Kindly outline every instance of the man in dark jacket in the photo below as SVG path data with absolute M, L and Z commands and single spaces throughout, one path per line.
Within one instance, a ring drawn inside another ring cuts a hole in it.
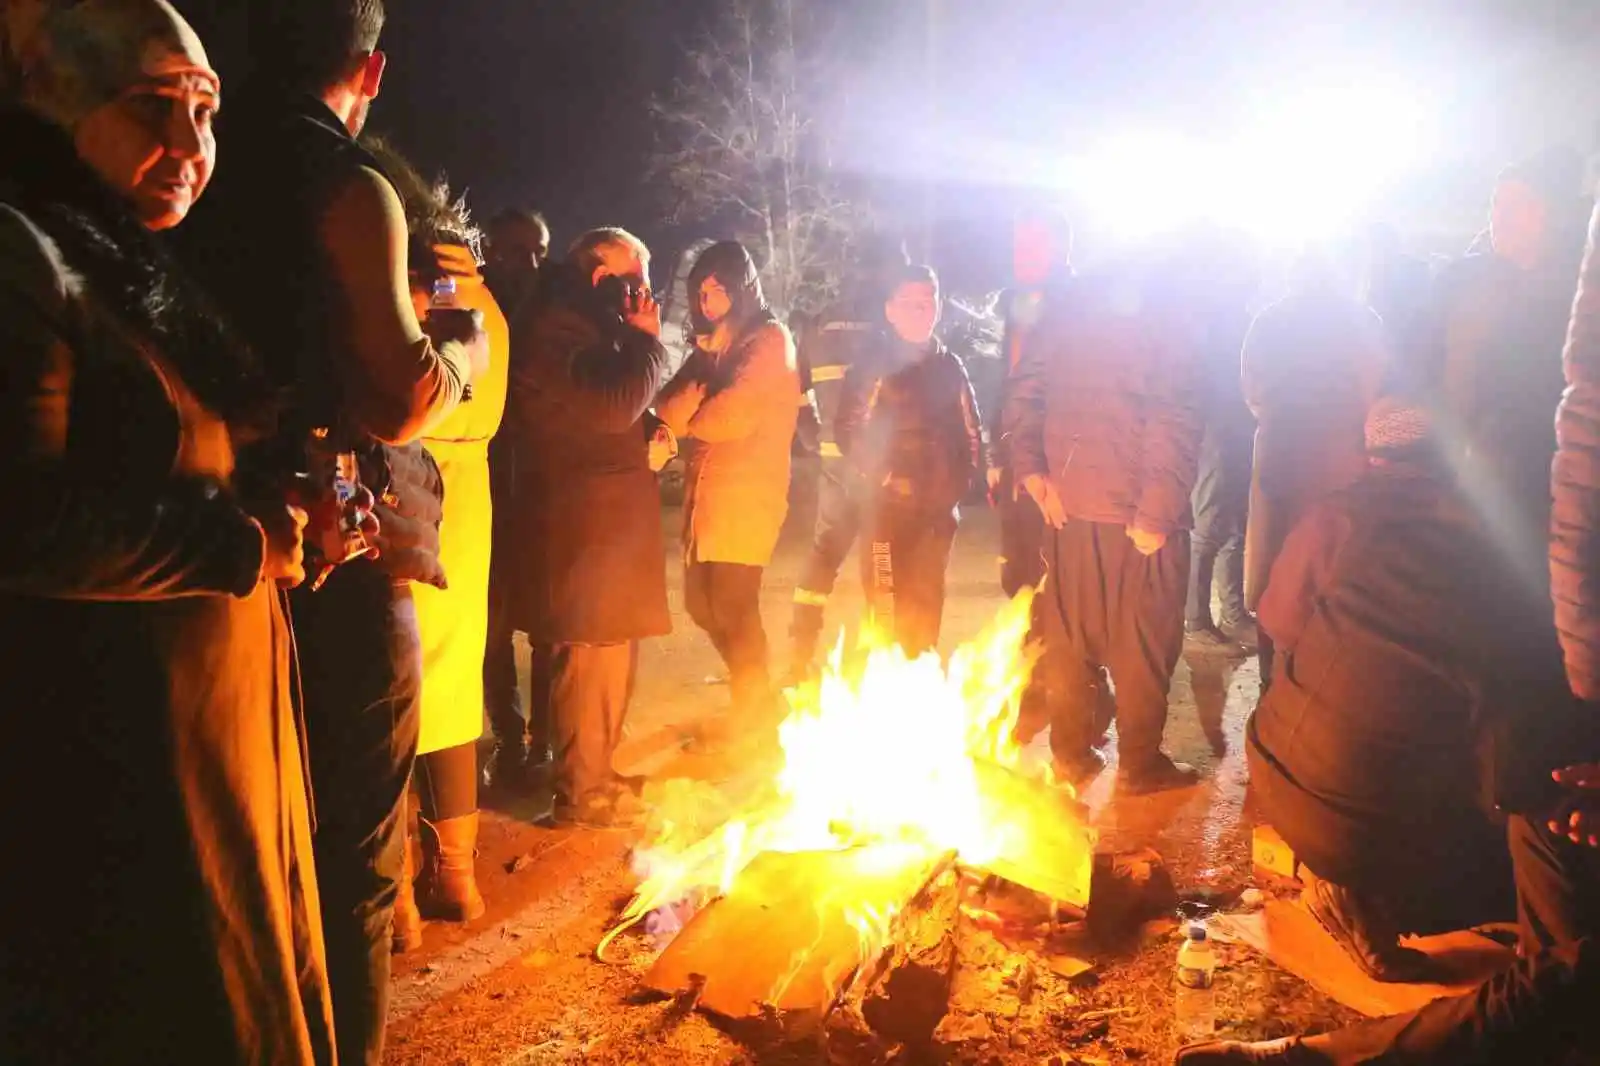
M 851 367 L 883 329 L 882 313 L 887 277 L 910 263 L 901 243 L 871 245 L 863 256 L 841 302 L 824 313 L 804 335 L 799 353 L 803 390 L 812 394 L 820 436 L 819 447 L 821 474 L 812 547 L 795 588 L 788 683 L 796 683 L 814 672 L 825 619 L 826 607 L 844 563 L 856 541 L 859 522 L 857 498 L 837 442 L 836 427 L 844 380 Z
M 1248 735 L 1252 787 L 1264 818 L 1281 833 L 1309 872 L 1304 900 L 1357 963 L 1378 980 L 1419 980 L 1424 959 L 1398 945 L 1398 935 L 1492 917 L 1470 908 L 1495 902 L 1494 873 L 1505 848 L 1486 817 L 1479 757 L 1485 724 L 1503 714 L 1519 669 L 1515 649 L 1497 637 L 1499 626 L 1549 611 L 1532 597 L 1518 597 L 1488 528 L 1459 487 L 1430 435 L 1425 410 L 1387 398 L 1376 403 L 1365 427 L 1370 466 L 1356 483 L 1316 504 L 1289 535 L 1272 571 L 1259 616 L 1283 667 L 1251 719 Z M 1485 894 L 1461 891 L 1468 874 Z
M 314 429 L 327 428 L 337 450 L 351 449 L 387 468 L 384 445 L 406 445 L 461 401 L 475 362 L 488 356 L 480 329 L 451 315 L 430 315 L 431 340 L 414 314 L 405 270 L 406 231 L 402 203 L 378 164 L 355 140 L 381 83 L 385 60 L 376 46 L 384 15 L 379 0 L 283 0 L 253 7 L 252 43 L 265 68 L 233 105 L 220 139 L 229 162 L 179 238 L 194 275 L 204 281 L 292 399 L 284 445 L 286 463 L 299 463 Z M 317 821 L 315 850 L 341 1063 L 377 1065 L 381 1058 L 387 1006 L 392 910 L 403 865 L 401 823 L 418 737 L 421 654 L 408 579 L 382 560 L 362 559 L 338 567 L 320 590 L 297 590 L 293 603 Z
M 972 386 L 962 362 L 933 336 L 940 310 L 937 278 L 928 266 L 905 267 L 884 308 L 889 328 L 867 356 L 852 367 L 846 379 L 837 430 L 840 449 L 861 487 L 861 506 L 870 549 L 861 562 L 868 605 L 909 656 L 937 648 L 950 550 L 959 520 L 959 502 L 987 465 L 982 426 Z
M 1052 307 L 1024 355 L 1010 390 L 1003 419 L 1009 461 L 1048 524 L 1045 551 L 1048 572 L 1040 614 L 1047 652 L 1040 666 L 1059 738 L 1052 743 L 1063 773 L 1085 778 L 1105 762 L 1094 746 L 1096 666 L 1107 666 L 1116 689 L 1123 789 L 1138 793 L 1188 785 L 1196 771 L 1170 760 L 1161 750 L 1171 676 L 1182 650 L 1184 601 L 1189 563 L 1190 500 L 1203 426 L 1198 367 L 1193 343 L 1165 275 L 1143 263 L 1118 265 L 1097 276 L 1077 279 L 1069 296 Z
M 669 366 L 660 338 L 660 312 L 648 286 L 649 252 L 639 240 L 621 229 L 601 229 L 579 236 L 563 265 L 543 268 L 540 289 L 514 327 L 510 409 L 514 412 L 518 463 L 514 522 L 526 545 L 518 562 L 511 620 L 528 635 L 540 671 L 534 686 L 548 699 L 553 728 L 557 822 L 596 825 L 623 825 L 637 815 L 636 798 L 611 766 L 631 695 L 637 640 L 670 632 L 659 495 L 645 419 Z

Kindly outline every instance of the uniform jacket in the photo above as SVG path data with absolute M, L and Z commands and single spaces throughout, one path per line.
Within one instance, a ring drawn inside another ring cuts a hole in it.
M 1120 272 L 1075 280 L 1051 306 L 1026 347 L 1011 384 L 1002 423 L 1009 457 L 1017 482 L 1037 473 L 1051 478 L 1070 519 L 1139 526 L 1152 532 L 1170 533 L 1191 527 L 1190 495 L 1195 480 L 1204 419 L 1199 363 L 1192 333 L 1150 278 L 1135 272 Z
M 509 409 L 514 412 L 517 463 L 513 526 L 526 551 L 516 568 L 513 621 L 535 643 L 618 643 L 671 632 L 666 592 L 665 552 L 657 478 L 649 466 L 645 418 L 665 376 L 669 356 L 659 341 L 623 323 L 615 310 L 596 305 L 596 292 L 571 269 L 552 266 L 541 269 L 541 288 L 513 327 Z
M 0 933 L 0 1061 L 129 1064 L 193 1062 L 305 1066 L 332 1061 L 331 1019 L 300 737 L 291 686 L 292 646 L 279 591 L 262 581 L 263 535 L 238 503 L 235 443 L 248 437 L 247 405 L 270 395 L 210 306 L 179 278 L 152 236 L 78 163 L 67 137 L 31 118 L 4 116 L 0 131 L 8 150 L 0 169 L 0 453 L 9 504 L 0 531 L 0 676 L 7 712 L 0 723 L 0 803 L 13 813 L 6 844 L 37 875 L 12 877 Z M 94 801 L 52 806 L 64 771 L 91 789 Z

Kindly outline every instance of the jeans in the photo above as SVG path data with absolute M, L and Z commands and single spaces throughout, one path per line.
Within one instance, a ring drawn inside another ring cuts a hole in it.
M 762 567 L 729 563 L 691 561 L 684 572 L 686 608 L 691 618 L 709 637 L 728 669 L 734 707 L 740 710 L 757 710 L 772 693 L 768 664 L 768 644 L 760 612 L 760 594 L 763 576 Z
M 314 846 L 340 1063 L 380 1066 L 387 1014 L 392 910 L 402 867 L 404 805 L 417 752 L 422 662 L 415 610 L 408 584 L 394 582 L 369 561 L 360 560 L 338 568 L 320 590 L 297 589 L 291 600 L 300 663 L 308 748 L 317 818 Z
M 1215 431 L 1209 431 L 1203 444 L 1199 471 L 1192 498 L 1194 525 L 1192 532 L 1192 555 L 1184 622 L 1190 631 L 1212 628 L 1211 604 L 1213 585 L 1217 586 L 1222 606 L 1221 625 L 1235 626 L 1247 619 L 1244 591 L 1244 551 L 1246 522 L 1248 514 L 1251 467 L 1249 450 L 1231 457 Z
M 1567 1055 L 1583 1055 L 1588 1062 L 1600 1051 L 1600 1030 L 1592 1017 L 1600 997 L 1600 944 L 1594 939 L 1600 919 L 1600 851 L 1576 846 L 1518 815 L 1509 822 L 1508 836 L 1516 878 L 1523 943 L 1531 954 L 1468 995 L 1437 1000 L 1415 1012 L 1368 1022 L 1311 1039 L 1307 1044 L 1337 1066 L 1392 1064 L 1414 1066 L 1501 1066 L 1562 1062 Z

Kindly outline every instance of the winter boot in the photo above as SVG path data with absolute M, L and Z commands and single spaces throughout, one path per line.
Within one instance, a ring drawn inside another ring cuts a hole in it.
M 479 813 L 475 811 L 470 814 L 434 822 L 419 818 L 424 854 L 420 902 L 421 909 L 431 918 L 460 922 L 470 921 L 482 916 L 487 909 L 476 882 L 474 866 L 479 819 Z
M 422 941 L 422 918 L 416 901 L 414 889 L 415 865 L 413 857 L 414 841 L 408 827 L 402 837 L 403 862 L 392 916 L 391 953 L 395 955 L 403 955 L 420 948 Z

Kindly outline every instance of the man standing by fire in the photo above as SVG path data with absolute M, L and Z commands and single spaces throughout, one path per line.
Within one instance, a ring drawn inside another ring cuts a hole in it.
M 1094 747 L 1097 667 L 1106 666 L 1116 687 L 1120 742 L 1120 788 L 1136 795 L 1184 786 L 1196 781 L 1196 771 L 1167 757 L 1161 749 L 1171 677 L 1182 649 L 1189 552 L 1190 502 L 1203 426 L 1197 362 L 1165 269 L 1142 257 L 1111 265 L 1097 275 L 1076 280 L 1070 297 L 1049 308 L 1012 381 L 1002 419 L 1016 479 L 1039 507 L 1047 526 L 1044 549 L 1047 574 L 1038 618 L 1047 650 L 1040 667 L 1052 715 L 1053 746 L 1060 770 L 1070 778 L 1085 779 L 1104 765 L 1104 755 Z

